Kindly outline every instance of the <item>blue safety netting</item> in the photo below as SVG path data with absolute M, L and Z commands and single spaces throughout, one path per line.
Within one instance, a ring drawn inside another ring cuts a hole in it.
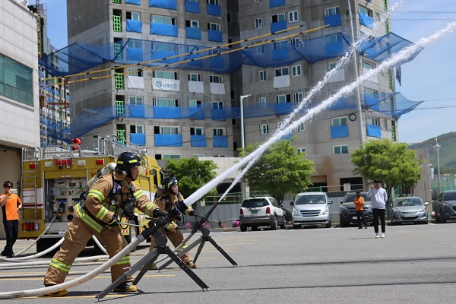
M 182 107 L 161 107 L 149 105 L 126 105 L 122 116 L 116 115 L 116 107 L 109 107 L 93 109 L 85 109 L 78 118 L 73 121 L 70 126 L 72 138 L 79 137 L 100 126 L 116 118 L 155 119 L 187 119 L 200 120 L 211 119 L 216 121 L 240 118 L 240 107 L 226 107 L 222 109 L 213 109 L 212 104 L 208 103 L 198 108 Z M 412 101 L 405 98 L 399 93 L 384 93 L 377 96 L 361 96 L 361 107 L 363 111 L 372 110 L 386 115 L 398 117 L 409 112 L 417 107 L 422 101 Z M 300 104 L 288 102 L 286 103 L 267 103 L 260 107 L 259 104 L 244 105 L 244 118 L 261 117 L 281 115 L 287 115 L 294 111 Z M 346 111 L 340 115 L 348 114 L 356 111 L 357 107 L 357 99 L 352 95 L 348 97 L 341 98 L 332 104 L 328 109 L 332 111 Z M 319 101 L 312 101 L 307 105 L 299 112 L 303 114 L 320 103 Z
M 270 42 L 259 46 L 259 42 L 243 43 L 239 50 L 218 48 L 212 49 L 202 46 L 135 39 L 127 39 L 108 44 L 89 44 L 75 43 L 49 55 L 39 59 L 40 63 L 49 74 L 58 77 L 69 76 L 85 72 L 104 63 L 112 62 L 121 67 L 142 64 L 144 69 L 181 69 L 210 71 L 222 74 L 232 73 L 243 64 L 267 68 L 289 65 L 297 61 L 303 60 L 312 63 L 341 56 L 349 49 L 351 38 L 341 33 L 334 34 L 291 43 L 287 40 Z M 230 107 L 223 109 L 212 109 L 211 103 L 199 108 L 180 107 L 176 108 L 164 108 L 145 105 L 126 108 L 124 116 L 128 118 L 199 119 L 226 120 L 240 117 L 239 107 Z M 412 43 L 392 33 L 380 37 L 372 39 L 362 44 L 358 51 L 362 55 L 380 62 Z M 94 109 L 85 109 L 80 116 L 71 121 L 71 137 L 81 136 L 117 117 L 115 107 Z M 367 97 L 363 98 L 363 107 L 397 117 L 410 111 L 420 103 L 402 100 L 403 105 L 385 106 L 382 97 Z M 290 114 L 298 104 L 284 103 L 282 104 L 266 104 L 262 109 L 255 105 L 245 107 L 245 117 L 253 117 Z M 333 104 L 330 110 L 352 110 L 356 108 L 353 98 L 344 98 Z M 68 129 L 56 128 L 55 138 L 67 139 Z M 51 84 L 50 80 L 40 82 L 41 87 Z M 416 52 L 409 60 L 414 59 Z
M 60 77 L 81 73 L 104 63 L 113 62 L 119 65 L 125 65 L 141 63 L 147 67 L 174 68 L 194 70 L 205 70 L 223 74 L 231 73 L 243 64 L 264 67 L 274 67 L 286 65 L 302 60 L 312 63 L 323 60 L 342 56 L 348 50 L 351 38 L 341 33 L 334 34 L 291 43 L 286 40 L 270 42 L 261 45 L 257 42 L 252 42 L 248 45 L 243 43 L 239 50 L 232 53 L 233 49 L 212 49 L 202 46 L 133 39 L 127 39 L 109 44 L 89 44 L 75 43 L 56 52 L 38 59 L 40 63 L 50 75 Z M 363 44 L 358 53 L 377 61 L 381 61 L 412 43 L 392 33 L 378 38 L 374 38 Z

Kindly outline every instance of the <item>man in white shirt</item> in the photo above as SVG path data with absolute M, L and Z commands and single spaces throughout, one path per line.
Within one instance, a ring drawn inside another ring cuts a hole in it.
M 375 238 L 379 238 L 380 237 L 378 229 L 378 223 L 380 218 L 382 234 L 381 233 L 381 238 L 385 238 L 385 231 L 386 227 L 385 220 L 385 208 L 388 198 L 386 190 L 382 187 L 380 179 L 374 179 L 374 183 L 368 191 L 367 196 L 371 198 L 371 203 L 373 214 L 373 224 L 376 235 Z

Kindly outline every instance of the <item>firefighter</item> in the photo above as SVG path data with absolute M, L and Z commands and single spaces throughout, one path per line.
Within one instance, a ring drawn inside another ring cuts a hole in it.
M 150 201 L 147 195 L 133 182 L 138 178 L 141 159 L 135 153 L 125 152 L 119 155 L 116 167 L 114 171 L 101 177 L 90 189 L 85 202 L 75 205 L 75 216 L 65 232 L 65 239 L 60 248 L 51 261 L 44 279 L 45 287 L 63 283 L 75 259 L 84 248 L 91 237 L 95 235 L 105 247 L 111 258 L 128 245 L 119 226 L 118 219 L 122 214 L 131 215 L 135 207 L 146 214 L 153 217 L 160 217 L 167 216 L 167 213 L 159 209 L 157 205 Z M 113 282 L 130 269 L 130 258 L 128 254 L 111 267 L 111 278 Z M 131 284 L 132 278 L 130 277 L 113 290 L 117 292 L 137 292 L 137 287 Z M 47 294 L 47 296 L 63 296 L 67 294 L 66 289 L 57 292 Z M 174 222 L 166 224 L 166 229 L 173 231 L 176 226 Z
M 184 198 L 181 193 L 178 192 L 178 180 L 173 176 L 163 178 L 161 196 L 155 200 L 155 204 L 162 210 L 173 213 L 177 210 L 184 212 L 188 215 L 193 216 L 197 215 L 191 207 L 187 207 L 183 202 Z M 179 246 L 183 242 L 184 238 L 182 231 L 177 228 L 173 231 L 162 227 L 159 231 L 167 237 L 175 247 Z M 196 264 L 194 264 L 192 259 L 188 253 L 185 253 L 181 258 L 183 262 L 185 262 L 189 268 L 196 268 Z M 155 237 L 151 236 L 151 240 L 150 251 L 153 250 L 156 245 Z M 152 270 L 156 270 L 157 266 L 153 264 L 150 269 Z M 180 249 L 183 250 L 188 246 L 185 243 Z M 177 222 L 179 218 L 174 218 L 173 221 Z

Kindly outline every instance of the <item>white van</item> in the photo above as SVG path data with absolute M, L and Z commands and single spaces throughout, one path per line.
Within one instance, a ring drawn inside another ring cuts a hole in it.
M 331 225 L 330 204 L 332 204 L 332 201 L 328 199 L 326 193 L 322 192 L 306 192 L 297 194 L 294 201 L 290 203 L 293 207 L 293 228 L 300 228 L 304 225 L 309 226 L 324 226 L 329 229 Z

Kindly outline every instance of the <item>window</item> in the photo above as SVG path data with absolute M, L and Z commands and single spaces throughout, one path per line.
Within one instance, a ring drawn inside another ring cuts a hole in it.
M 333 69 L 336 68 L 337 64 L 337 62 L 332 62 L 328 64 L 328 71 Z
M 154 98 L 153 101 L 153 106 L 166 107 L 178 107 L 178 100 L 174 99 L 160 98 Z
M 194 157 L 198 157 L 197 158 L 201 157 L 205 157 L 205 154 L 193 154 L 190 156 Z
M 347 117 L 343 116 L 345 117 L 341 117 L 333 118 L 331 121 L 331 125 L 334 126 L 338 126 L 347 125 Z
M 195 100 L 189 100 L 189 107 L 192 108 L 201 108 L 203 103 L 201 102 L 203 101 Z
M 142 48 L 142 44 L 141 40 L 138 40 L 130 39 L 127 44 L 128 48 L 133 48 L 140 49 Z
M 223 83 L 223 79 L 222 76 L 215 75 L 211 75 L 210 78 L 210 82 L 213 83 Z
M 204 128 L 202 127 L 191 127 L 190 130 L 190 135 L 204 135 Z
M 362 63 L 362 67 L 365 69 L 373 69 L 375 68 L 373 64 L 366 61 L 363 61 Z
M 223 109 L 223 102 L 213 101 L 212 104 L 212 109 Z
M 255 28 L 262 28 L 263 26 L 263 22 L 262 18 L 256 18 L 255 21 Z
M 269 128 L 267 124 L 261 124 L 260 127 L 260 133 L 261 135 L 265 135 L 269 133 Z
M 331 34 L 333 35 L 326 36 L 327 42 L 328 43 L 332 43 L 341 42 L 342 40 L 341 36 L 338 34 Z
M 359 6 L 359 13 L 362 14 L 366 15 L 373 18 L 373 12 L 372 10 L 360 5 Z
M 227 155 L 225 154 L 218 154 L 214 155 L 214 157 L 227 157 Z
M 304 152 L 305 153 L 306 152 L 306 148 L 302 147 L 303 148 L 297 148 L 297 152 Z
M 213 135 L 216 136 L 225 136 L 225 129 L 223 128 L 214 128 L 213 131 Z
M 267 104 L 267 100 L 266 97 L 262 97 L 260 98 L 259 99 L 259 108 L 266 108 Z
M 129 76 L 133 76 L 142 77 L 142 70 L 140 70 L 136 68 L 128 68 L 128 74 Z
M 189 73 L 188 76 L 188 81 L 194 81 L 201 82 L 201 75 L 198 73 Z
M 293 102 L 294 104 L 302 102 L 304 97 L 303 98 L 303 93 L 301 92 L 297 92 L 299 93 L 293 93 Z
M 298 11 L 296 10 L 297 11 L 292 11 L 288 12 L 288 18 L 290 23 L 295 22 L 297 22 L 299 20 Z
M 274 42 L 273 46 L 275 50 L 280 49 L 287 49 L 288 47 L 288 42 L 286 41 L 280 41 L 278 42 Z
M 186 20 L 186 27 L 189 28 L 200 28 L 199 21 L 197 20 Z
M 378 98 L 378 91 L 367 88 L 365 88 L 364 91 L 364 95 L 369 97 Z
M 387 119 L 381 119 L 381 128 L 385 130 L 387 129 Z
M 26 105 L 33 106 L 33 70 L 7 57 L 0 55 L 0 95 L 4 96 Z
M 276 98 L 276 102 L 277 104 L 282 103 L 292 102 L 291 101 L 290 94 L 286 94 L 288 95 L 277 95 Z
M 340 7 L 330 7 L 325 10 L 325 15 L 327 16 L 336 15 L 340 15 Z
M 177 78 L 177 72 L 168 71 L 164 71 L 156 70 L 157 71 L 153 71 L 153 78 L 168 79 L 176 80 Z
M 366 117 L 366 123 L 370 125 L 380 126 L 380 119 L 376 117 Z
M 208 28 L 208 30 L 219 31 L 220 31 L 221 26 L 219 26 L 221 25 L 217 23 L 213 23 L 209 22 L 208 24 L 207 22 Z
M 215 5 L 219 5 L 219 0 L 207 0 L 207 3 L 210 4 Z
M 299 47 L 303 46 L 301 41 L 300 38 L 295 38 L 297 37 L 290 39 L 290 43 L 291 47 L 295 48 L 299 48 Z
M 305 125 L 304 123 L 300 123 L 302 124 L 298 124 L 300 125 L 296 128 L 298 132 L 304 132 L 305 130 Z
M 263 69 L 262 71 L 259 71 L 258 74 L 258 81 L 265 81 L 266 79 L 266 73 Z
M 282 14 L 272 15 L 271 18 L 272 23 L 274 23 L 282 21 L 286 21 L 285 13 L 280 13 Z
M 156 23 L 172 25 L 176 25 L 176 19 L 171 17 L 165 16 L 156 15 L 152 15 L 151 17 L 151 21 L 152 23 Z
M 161 132 L 157 134 L 160 134 L 176 135 L 180 134 L 180 132 L 179 127 L 171 126 L 165 126 L 163 127 L 159 127 L 159 132 Z
M 292 66 L 292 77 L 301 76 L 302 74 L 302 72 L 301 65 L 295 65 L 297 66 Z
M 145 133 L 144 130 L 144 126 L 142 125 L 130 125 L 130 133 L 144 134 Z
M 130 96 L 129 99 L 129 103 L 132 105 L 143 105 L 144 103 L 143 97 L 134 96 Z
M 348 154 L 348 146 L 346 145 L 343 145 L 339 146 L 334 146 L 333 149 L 333 153 L 336 154 Z
M 139 21 L 141 20 L 140 15 L 140 13 L 136 12 L 126 12 L 126 19 L 129 20 L 134 20 Z
M 275 69 L 275 74 L 276 78 L 278 76 L 282 76 L 289 75 L 289 68 L 287 67 L 285 68 L 279 68 Z
M 264 49 L 264 45 L 258 45 L 260 46 L 256 46 L 256 50 L 257 54 L 263 54 L 265 53 Z
M 162 159 L 180 159 L 181 157 L 181 155 L 165 154 L 163 154 L 162 157 Z

